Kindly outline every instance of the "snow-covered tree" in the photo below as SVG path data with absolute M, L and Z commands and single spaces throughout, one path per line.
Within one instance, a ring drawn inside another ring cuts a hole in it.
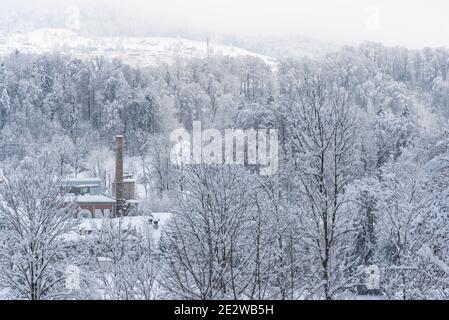
M 144 300 L 155 299 L 159 297 L 159 290 L 158 277 L 159 273 L 158 262 L 159 256 L 154 236 L 154 225 L 142 216 L 138 224 L 133 224 L 120 218 L 103 221 L 100 228 L 96 229 L 92 245 L 90 249 L 93 253 L 90 264 L 91 278 L 95 279 L 91 289 L 102 299 L 129 300 Z
M 0 249 L 0 260 L 2 264 L 0 275 L 2 282 L 14 297 L 33 300 L 63 298 L 73 297 L 72 293 L 65 287 L 65 272 L 68 264 L 72 263 L 72 250 L 69 243 L 65 239 L 66 234 L 72 230 L 75 222 L 73 218 L 74 207 L 60 188 L 60 181 L 54 171 L 44 163 L 30 160 L 24 162 L 13 172 L 1 178 L 0 193 L 4 202 L 0 207 L 0 219 L 2 226 L 2 241 Z
M 347 277 L 347 256 L 350 248 L 344 236 L 352 230 L 348 224 L 348 214 L 345 210 L 345 188 L 351 180 L 355 129 L 354 117 L 345 92 L 328 86 L 319 75 L 304 80 L 297 88 L 296 101 L 287 107 L 290 115 L 289 124 L 289 133 L 298 191 L 298 196 L 295 209 L 300 230 L 297 240 L 301 242 L 303 254 L 309 256 L 310 270 L 310 291 L 318 290 L 325 299 L 331 299 L 350 285 L 351 277 Z
M 221 298 L 236 299 L 242 298 L 249 279 L 246 268 L 252 251 L 247 238 L 248 228 L 251 222 L 251 217 L 249 213 L 251 202 L 250 198 L 251 186 L 248 176 L 242 168 L 230 166 L 200 166 L 191 166 L 184 171 L 184 189 L 177 192 L 176 201 L 172 211 L 173 217 L 165 231 L 166 235 L 163 239 L 162 248 L 164 256 L 162 283 L 169 296 L 186 299 L 217 299 Z

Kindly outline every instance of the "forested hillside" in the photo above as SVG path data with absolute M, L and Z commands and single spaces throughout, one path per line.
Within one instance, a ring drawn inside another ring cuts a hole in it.
M 347 47 L 319 58 L 285 59 L 273 68 L 254 56 L 231 57 L 212 55 L 205 59 L 180 59 L 172 64 L 162 64 L 143 70 L 102 58 L 82 60 L 61 54 L 30 55 L 15 51 L 0 59 L 0 166 L 5 177 L 17 177 L 38 162 L 61 177 L 89 174 L 107 181 L 105 164 L 112 156 L 114 134 L 123 134 L 126 142 L 126 155 L 139 160 L 138 181 L 145 189 L 145 201 L 170 211 L 174 218 L 163 233 L 157 258 L 151 260 L 144 249 L 138 259 L 140 270 L 146 270 L 157 295 L 127 290 L 129 259 L 118 260 L 115 276 L 124 287 L 103 285 L 102 294 L 112 298 L 277 299 L 344 298 L 359 294 L 366 267 L 376 265 L 379 269 L 381 284 L 380 295 L 398 299 L 448 298 L 449 268 L 449 222 L 448 216 L 449 162 L 449 51 L 443 48 L 416 50 L 366 43 L 357 47 Z M 200 120 L 205 128 L 275 128 L 279 130 L 279 170 L 275 176 L 259 176 L 257 166 L 198 165 L 180 168 L 170 162 L 170 132 L 181 126 L 191 131 L 194 120 Z M 99 297 L 92 290 L 92 280 L 85 281 L 81 297 Z M 102 277 L 97 270 L 90 275 Z

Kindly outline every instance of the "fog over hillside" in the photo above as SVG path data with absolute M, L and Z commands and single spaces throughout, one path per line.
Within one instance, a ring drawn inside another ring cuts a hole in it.
M 328 1 L 324 0 L 308 1 L 280 0 L 276 2 L 268 0 L 249 0 L 238 3 L 234 1 L 216 0 L 194 0 L 188 1 L 174 0 L 159 1 L 128 0 L 125 6 L 120 0 L 98 0 L 94 1 L 82 0 L 18 0 L 14 1 L 2 1 L 0 8 L 5 13 L 0 21 L 0 30 L 5 32 L 30 31 L 39 28 L 65 28 L 69 18 L 75 14 L 79 14 L 80 22 L 76 29 L 84 36 L 138 36 L 181 37 L 196 40 L 202 40 L 207 36 L 222 40 L 231 37 L 249 36 L 267 41 L 267 36 L 298 36 L 303 41 L 312 40 L 324 42 L 352 44 L 367 41 L 382 42 L 389 45 L 399 45 L 415 48 L 449 46 L 449 40 L 444 36 L 449 30 L 449 23 L 444 14 L 449 8 L 446 0 L 429 0 L 424 7 L 419 2 L 402 0 L 391 1 L 383 0 L 344 0 Z M 282 44 L 290 46 L 285 40 Z
M 166 4 L 162 6 L 156 2 L 151 2 L 132 0 L 126 8 L 121 7 L 117 1 L 97 1 L 93 2 L 81 0 L 73 1 L 41 1 L 47 4 L 41 7 L 37 2 L 24 0 L 20 0 L 13 3 L 2 4 L 3 9 L 10 13 L 0 21 L 0 33 L 7 37 L 16 34 L 25 34 L 40 29 L 67 29 L 82 37 L 88 38 L 159 37 L 182 38 L 204 42 L 208 40 L 212 43 L 236 46 L 277 58 L 311 56 L 334 50 L 342 44 L 338 41 L 322 40 L 305 35 L 308 32 L 273 34 L 269 32 L 248 32 L 248 30 L 236 30 L 232 28 L 215 28 L 213 23 L 200 23 L 193 17 L 197 14 L 188 9 L 180 16 L 179 11 L 171 12 L 174 8 L 179 10 L 178 3 L 172 7 Z

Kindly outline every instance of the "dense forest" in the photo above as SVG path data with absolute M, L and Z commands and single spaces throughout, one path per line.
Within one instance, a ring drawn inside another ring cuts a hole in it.
M 126 142 L 126 156 L 139 160 L 138 181 L 146 189 L 143 210 L 168 210 L 174 215 L 164 232 L 157 250 L 134 238 L 117 233 L 113 228 L 85 247 L 74 250 L 44 241 L 40 244 L 64 256 L 48 257 L 49 265 L 73 260 L 87 272 L 81 291 L 67 293 L 61 284 L 48 286 L 57 276 L 59 268 L 44 268 L 40 290 L 29 291 L 10 261 L 25 261 L 29 250 L 21 250 L 26 239 L 37 239 L 32 227 L 28 238 L 12 220 L 15 237 L 4 232 L 0 257 L 4 267 L 1 284 L 16 297 L 47 298 L 75 295 L 82 298 L 146 299 L 161 298 L 201 299 L 326 299 L 344 298 L 359 294 L 367 267 L 376 266 L 380 275 L 380 294 L 391 299 L 447 299 L 449 294 L 449 225 L 448 220 L 449 162 L 449 51 L 443 48 L 416 50 L 366 43 L 356 47 L 346 47 L 318 58 L 286 59 L 273 68 L 257 58 L 213 55 L 205 59 L 185 60 L 139 69 L 123 64 L 120 60 L 108 61 L 102 58 L 82 60 L 60 54 L 29 55 L 17 51 L 0 59 L 0 175 L 12 183 L 1 184 L 0 200 L 10 205 L 25 192 L 41 200 L 50 196 L 41 191 L 52 188 L 49 179 L 84 174 L 101 178 L 107 187 L 111 182 L 105 165 L 113 156 L 114 134 L 124 134 Z M 180 168 L 170 162 L 170 131 L 180 127 L 190 130 L 197 119 L 207 128 L 275 128 L 279 130 L 279 171 L 273 176 L 259 176 L 257 167 L 220 165 L 193 165 Z M 114 262 L 114 273 L 106 279 L 91 257 L 92 251 L 106 252 Z M 30 227 L 40 219 L 52 219 L 45 216 L 30 215 L 26 221 Z

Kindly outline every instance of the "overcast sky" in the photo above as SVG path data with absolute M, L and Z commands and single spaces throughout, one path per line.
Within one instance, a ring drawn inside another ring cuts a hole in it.
M 20 8 L 30 11 L 36 10 L 53 12 L 73 4 L 80 8 L 81 13 L 85 10 L 108 10 L 118 16 L 122 15 L 132 23 L 132 17 L 139 19 L 147 19 L 152 25 L 156 24 L 162 27 L 225 33 L 237 33 L 249 35 L 282 34 L 296 34 L 324 40 L 354 42 L 373 40 L 392 45 L 401 45 L 409 47 L 440 46 L 449 46 L 449 1 L 441 0 L 303 0 L 101 0 L 0 0 L 4 8 Z M 2 15 L 9 14 L 0 7 Z

